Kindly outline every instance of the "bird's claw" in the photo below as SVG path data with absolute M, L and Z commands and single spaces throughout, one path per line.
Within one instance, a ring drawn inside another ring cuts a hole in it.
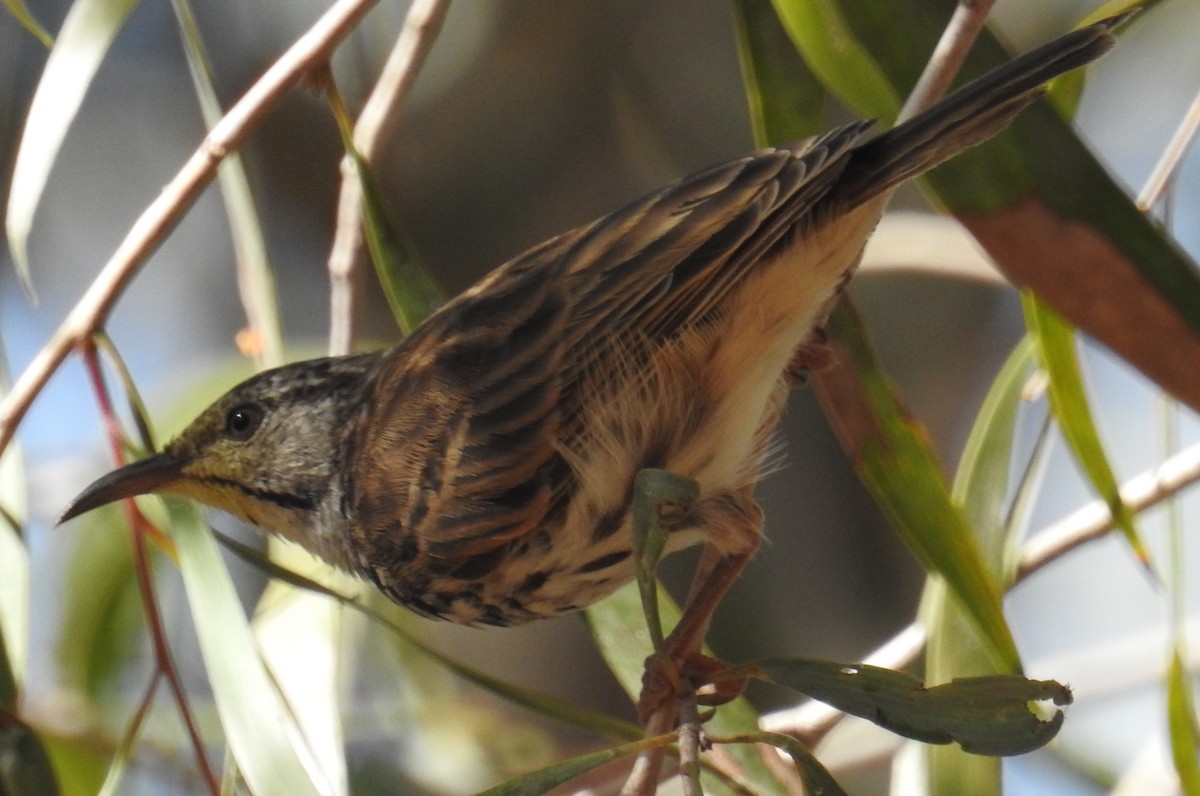
M 713 657 L 694 652 L 679 661 L 664 653 L 651 655 L 646 660 L 640 697 L 638 703 L 638 716 L 644 727 L 648 726 L 652 717 L 666 711 L 675 714 L 677 700 L 693 697 L 700 706 L 713 707 L 724 704 L 741 695 L 746 685 L 746 678 L 728 678 L 723 675 L 730 669 L 727 664 Z

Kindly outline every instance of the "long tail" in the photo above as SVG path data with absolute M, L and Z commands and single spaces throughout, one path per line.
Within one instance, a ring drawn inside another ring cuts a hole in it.
M 1095 60 L 1112 48 L 1116 41 L 1111 31 L 1134 13 L 1127 12 L 1070 33 L 1029 51 L 950 94 L 941 101 L 907 121 L 856 147 L 830 197 L 835 204 L 846 203 L 856 205 L 936 166 L 963 150 L 987 140 L 1008 125 L 1021 110 L 1041 96 L 1046 82 L 1066 72 Z

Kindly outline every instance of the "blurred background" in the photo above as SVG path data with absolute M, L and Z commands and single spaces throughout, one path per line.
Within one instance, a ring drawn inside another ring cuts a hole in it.
M 719 0 L 457 0 L 378 170 L 394 215 L 447 290 L 457 292 L 512 255 L 673 179 L 753 147 L 729 7 Z M 719 612 L 711 644 L 733 660 L 796 654 L 857 661 L 913 620 L 924 576 L 858 483 L 809 390 L 794 395 L 784 423 L 786 462 L 760 489 L 770 541 Z M 94 81 L 51 176 L 29 241 L 36 303 L 21 291 L 6 252 L 0 252 L 0 340 L 9 374 L 19 373 L 73 305 L 135 219 L 198 144 L 204 131 L 169 5 L 138 5 Z M 1030 675 L 1069 681 L 1079 697 L 1056 747 L 1005 764 L 1012 794 L 1052 793 L 1171 792 L 1161 680 L 1165 661 L 1167 594 L 1150 583 L 1117 539 L 1081 550 L 1016 589 L 1007 606 Z M 78 362 L 72 360 L 53 380 L 19 429 L 27 476 L 32 586 L 27 698 L 30 711 L 65 727 L 122 726 L 124 713 L 106 716 L 78 694 L 107 676 L 112 706 L 141 691 L 146 663 L 137 634 L 116 672 L 96 672 L 72 645 L 122 612 L 137 624 L 133 580 L 113 582 L 106 561 L 119 573 L 124 534 L 91 522 L 55 529 L 54 517 L 82 487 L 109 468 L 98 415 Z M 853 288 L 886 367 L 952 470 L 979 404 L 995 372 L 1024 332 L 1018 301 L 952 223 L 929 220 L 918 190 L 901 194 Z M 233 342 L 245 322 L 236 290 L 228 228 L 217 190 L 210 188 L 122 298 L 107 330 L 128 362 L 164 438 L 249 369 Z M 275 267 L 289 355 L 299 359 L 324 351 L 329 315 L 326 271 L 342 149 L 324 99 L 297 90 L 243 149 Z M 1200 4 L 1160 3 L 1093 72 L 1077 119 L 1101 159 L 1136 193 L 1200 85 Z M 421 622 L 413 625 L 440 647 L 510 679 L 632 718 L 632 710 L 593 649 L 581 620 L 571 617 L 510 630 L 482 631 Z M 225 105 L 233 101 L 327 6 L 310 0 L 265 4 L 213 0 L 195 7 Z M 1085 360 L 1099 422 L 1121 481 L 1157 462 L 1159 398 L 1151 385 L 1103 351 L 1088 345 Z M 6 14 L 0 14 L 0 173 L 6 186 L 46 51 Z M 407 11 L 403 3 L 382 3 L 335 56 L 335 76 L 353 108 L 368 91 Z M 993 28 L 1017 51 L 1053 37 L 1093 9 L 1095 2 L 1007 0 L 996 8 Z M 390 718 L 364 713 L 345 730 L 362 783 L 420 747 Z M 1030 526 L 1037 530 L 1091 498 L 1065 451 L 1052 458 Z M 1171 230 L 1193 256 L 1200 245 L 1200 163 L 1192 157 L 1176 180 Z M 164 745 L 128 783 L 131 794 L 191 788 L 186 750 L 176 760 Z M 382 345 L 398 337 L 386 306 L 372 286 L 357 323 L 361 339 Z M 886 787 L 886 759 L 849 755 L 851 793 L 872 793 Z M 412 792 L 453 792 L 488 783 L 451 784 L 429 759 L 413 766 Z M 100 589 L 110 601 L 87 631 L 71 613 L 76 599 Z M 204 688 L 189 632 L 178 630 L 177 659 Z M 56 31 L 69 3 L 49 0 L 32 9 L 44 27 Z M 185 618 L 182 594 L 169 567 L 161 568 L 168 609 Z M 366 674 L 357 693 L 365 706 L 389 688 Z M 1155 552 L 1166 550 L 1154 514 L 1143 522 Z M 685 583 L 692 560 L 684 556 L 668 568 L 673 583 Z M 530 730 L 530 748 L 554 741 L 559 729 Z M 262 580 L 239 566 L 247 602 Z M 777 693 L 752 693 L 762 707 L 780 706 Z M 486 735 L 464 733 L 458 740 L 487 746 Z M 850 118 L 830 106 L 830 125 Z M 1184 438 L 1198 437 L 1190 416 Z

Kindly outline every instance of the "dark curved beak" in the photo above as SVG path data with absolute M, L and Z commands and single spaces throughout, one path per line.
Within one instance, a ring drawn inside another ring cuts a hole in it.
M 179 479 L 182 475 L 183 459 L 160 453 L 118 469 L 98 479 L 84 490 L 63 512 L 58 522 L 62 523 L 86 512 L 117 500 L 154 492 Z

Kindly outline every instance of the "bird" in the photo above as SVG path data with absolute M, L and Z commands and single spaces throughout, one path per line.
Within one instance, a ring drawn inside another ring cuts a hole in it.
M 762 542 L 762 512 L 754 498 L 785 397 L 822 356 L 823 325 L 857 266 L 863 248 L 897 186 L 996 134 L 1044 92 L 1044 83 L 1110 50 L 1117 17 L 1068 33 L 1001 66 L 891 129 L 876 134 L 865 120 L 787 145 L 764 148 L 696 173 L 590 223 L 565 232 L 508 261 L 446 304 L 390 349 L 304 361 L 261 372 L 227 391 L 159 452 L 96 479 L 65 509 L 61 522 L 116 500 L 154 492 L 192 498 L 300 545 L 421 614 L 467 625 L 509 626 L 584 609 L 635 578 L 631 510 L 637 473 L 656 468 L 696 484 L 695 498 L 662 513 L 668 554 L 693 545 L 705 546 L 683 617 L 667 639 L 670 656 L 697 654 L 712 613 Z

